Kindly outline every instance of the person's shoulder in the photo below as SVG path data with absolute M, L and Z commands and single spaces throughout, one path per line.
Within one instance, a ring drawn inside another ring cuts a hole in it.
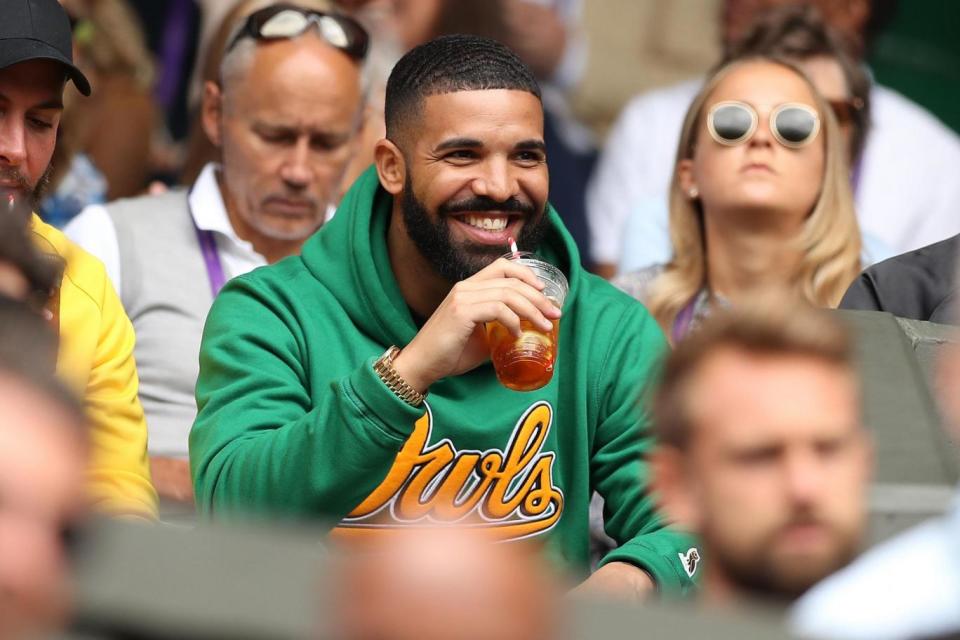
M 960 255 L 960 233 L 944 240 L 887 259 L 869 267 L 865 272 L 875 281 L 881 284 L 892 279 L 899 287 L 905 281 L 916 281 L 916 285 L 933 282 L 942 284 L 945 293 L 952 290 L 952 280 L 957 259 Z
M 64 262 L 63 279 L 84 292 L 99 304 L 108 282 L 104 264 L 97 258 L 72 241 L 61 231 L 34 216 L 31 226 L 38 249 L 60 256 Z
M 261 266 L 243 274 L 238 275 L 227 282 L 223 291 L 234 291 L 243 290 L 268 295 L 284 295 L 304 292 L 305 288 L 316 282 L 305 266 L 301 255 L 291 255 L 275 263 Z M 305 277 L 310 283 L 304 281 Z
M 161 222 L 173 218 L 170 216 L 156 215 L 157 211 L 186 206 L 188 194 L 187 190 L 183 188 L 174 188 L 158 194 L 147 194 L 115 200 L 103 205 L 104 210 L 114 215 Z
M 945 267 L 953 267 L 960 251 L 960 233 L 935 243 L 893 257 L 879 263 L 875 267 L 891 268 L 918 267 L 940 271 Z M 957 209 L 960 210 L 960 202 Z

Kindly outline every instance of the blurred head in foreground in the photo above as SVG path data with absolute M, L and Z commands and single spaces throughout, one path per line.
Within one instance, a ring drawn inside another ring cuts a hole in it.
M 360 550 L 356 548 L 343 557 L 334 604 L 339 626 L 337 638 L 352 640 L 543 640 L 555 637 L 555 589 L 537 555 L 521 543 L 493 543 L 481 530 L 456 528 L 422 528 L 402 531 L 379 537 Z
M 652 457 L 656 488 L 668 517 L 677 525 L 701 535 L 704 549 L 704 597 L 709 602 L 720 603 L 753 598 L 789 601 L 852 559 L 859 548 L 866 526 L 866 491 L 871 469 L 871 442 L 861 422 L 859 389 L 848 334 L 835 318 L 774 294 L 716 315 L 678 346 L 666 363 L 662 385 L 655 400 L 655 422 L 661 445 Z
M 21 303 L 0 296 L 0 638 L 15 637 L 56 626 L 64 617 L 68 602 L 65 550 L 66 535 L 82 511 L 86 453 L 84 421 L 80 405 L 54 378 L 50 364 L 56 353 L 56 338 L 37 314 Z

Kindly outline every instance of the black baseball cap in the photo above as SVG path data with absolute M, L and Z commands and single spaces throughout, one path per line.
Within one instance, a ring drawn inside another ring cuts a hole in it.
M 72 33 L 68 16 L 57 0 L 0 0 L 0 68 L 5 68 L 21 62 L 37 59 L 49 59 L 59 62 L 64 66 L 67 76 L 84 96 L 89 96 L 91 92 L 89 81 L 73 63 L 72 54 Z

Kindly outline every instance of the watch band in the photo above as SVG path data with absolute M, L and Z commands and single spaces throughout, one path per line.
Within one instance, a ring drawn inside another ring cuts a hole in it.
M 397 372 L 393 366 L 393 361 L 400 352 L 399 348 L 391 345 L 383 355 L 374 362 L 373 367 L 378 376 L 391 391 L 404 402 L 414 407 L 419 407 L 423 405 L 426 395 L 419 392 L 409 385 Z

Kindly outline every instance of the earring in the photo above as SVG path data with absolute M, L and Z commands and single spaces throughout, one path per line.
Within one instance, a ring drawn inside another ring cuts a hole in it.
M 698 197 L 699 193 L 698 189 L 694 186 L 695 187 L 691 187 L 687 193 L 690 199 L 694 199 Z

